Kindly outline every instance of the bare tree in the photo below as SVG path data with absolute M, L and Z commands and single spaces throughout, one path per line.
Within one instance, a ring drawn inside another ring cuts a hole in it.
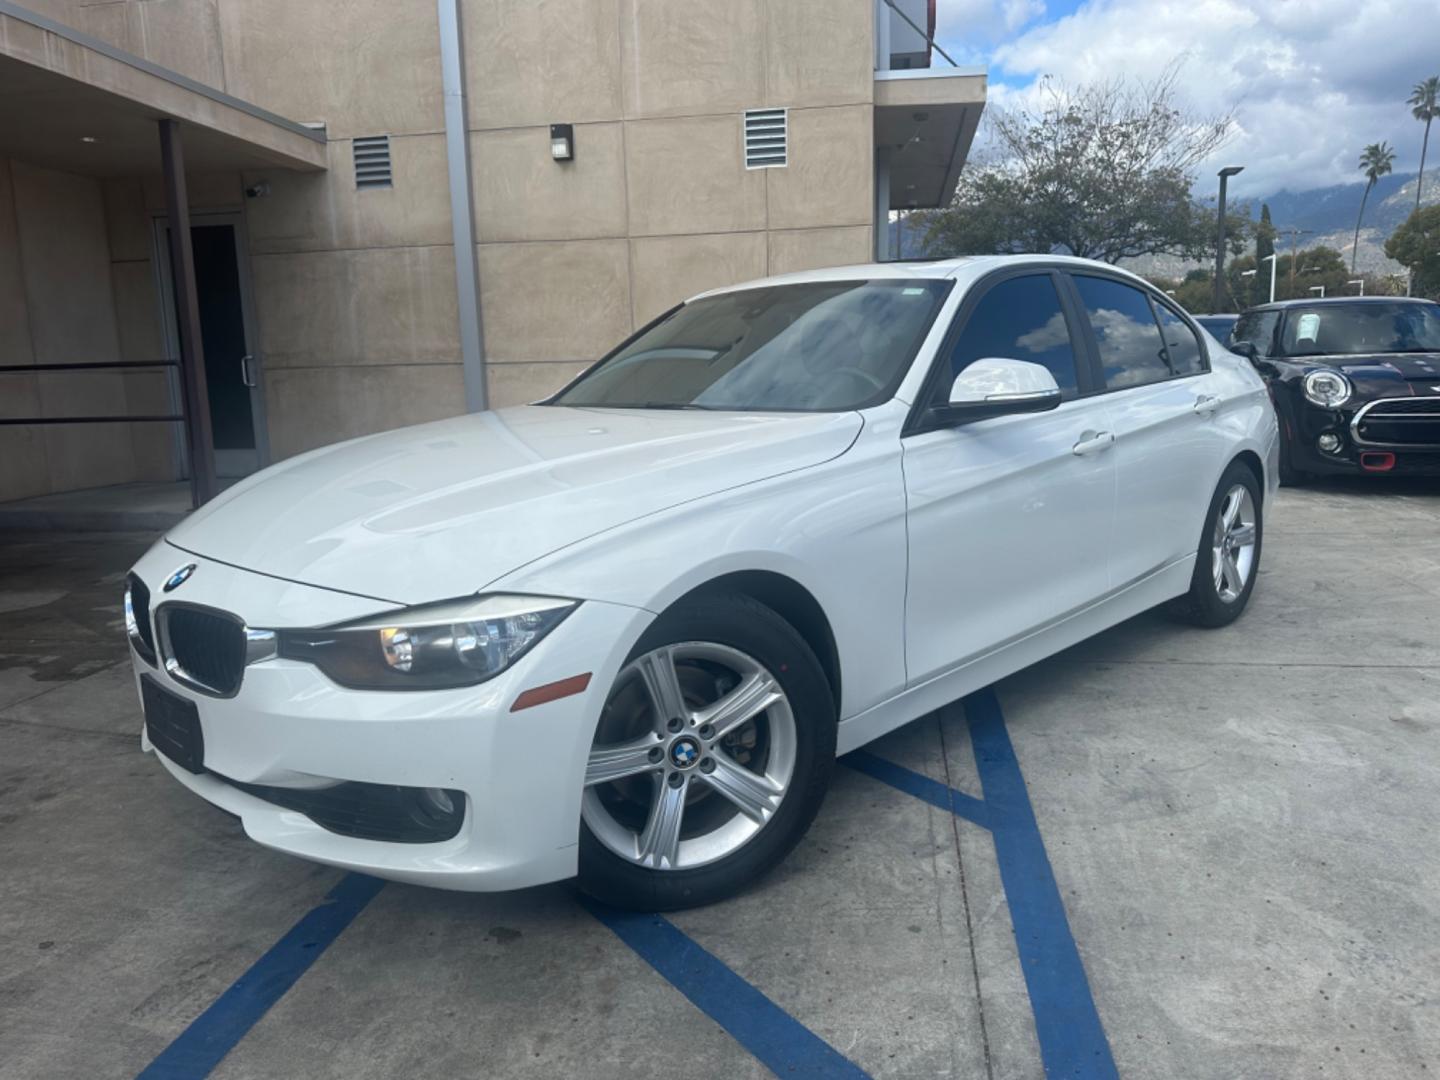
M 1109 262 L 1149 254 L 1202 255 L 1209 243 L 1214 213 L 1197 202 L 1191 194 L 1197 167 L 1226 141 L 1231 129 L 1231 115 L 1197 117 L 1179 106 L 1175 90 L 1178 67 L 1173 66 L 1155 81 L 1143 84 L 1119 79 L 1075 89 L 1048 77 L 1040 83 L 1038 104 L 989 114 L 990 160 L 966 168 L 951 207 L 927 215 L 926 247 L 932 254 L 1063 251 Z

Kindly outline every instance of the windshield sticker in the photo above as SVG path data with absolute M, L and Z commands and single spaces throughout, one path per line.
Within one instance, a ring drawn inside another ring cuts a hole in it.
M 1313 313 L 1300 315 L 1296 335 L 1297 340 L 1308 340 L 1313 341 L 1317 340 L 1320 321 L 1320 315 Z

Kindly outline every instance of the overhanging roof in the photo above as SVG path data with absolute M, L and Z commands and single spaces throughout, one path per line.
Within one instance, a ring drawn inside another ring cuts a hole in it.
M 32 163 L 71 172 L 101 176 L 146 174 L 161 171 L 157 120 L 174 118 L 183 124 L 188 171 L 279 167 L 311 171 L 326 167 L 325 135 L 157 65 L 5 0 L 0 2 L 0 152 Z
M 889 150 L 891 210 L 945 206 L 952 197 L 975 134 L 986 99 L 987 74 L 985 69 L 956 67 L 877 71 L 875 75 L 874 146 Z

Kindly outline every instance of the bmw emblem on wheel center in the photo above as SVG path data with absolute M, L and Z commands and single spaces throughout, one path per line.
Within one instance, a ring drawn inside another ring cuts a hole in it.
M 680 769 L 686 769 L 692 766 L 700 759 L 700 749 L 698 743 L 689 737 L 682 737 L 672 744 L 669 752 L 672 765 Z
M 163 591 L 168 593 L 186 582 L 196 570 L 196 564 L 189 563 L 173 572 L 163 585 Z

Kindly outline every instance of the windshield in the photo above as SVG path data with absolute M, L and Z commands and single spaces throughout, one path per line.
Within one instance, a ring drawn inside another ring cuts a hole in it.
M 946 279 L 790 283 L 740 291 L 699 299 L 682 306 L 608 356 L 549 402 L 554 405 L 630 408 L 688 408 L 743 411 L 843 411 L 872 405 L 891 397 L 919 347 L 952 283 Z
M 1321 355 L 1351 355 L 1414 352 L 1440 352 L 1440 308 L 1429 303 L 1378 303 L 1326 304 L 1290 309 L 1287 313 L 1282 339 L 1282 353 L 1288 356 Z

